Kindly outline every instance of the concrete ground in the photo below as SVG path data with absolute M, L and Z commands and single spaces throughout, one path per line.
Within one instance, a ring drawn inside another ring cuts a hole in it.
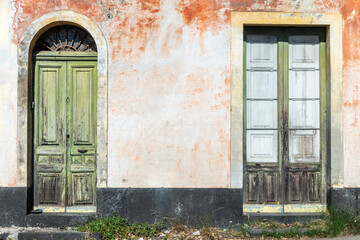
M 100 234 L 95 234 L 83 233 L 75 231 L 70 228 L 65 229 L 51 228 L 27 227 L 29 228 L 15 227 L 9 227 L 5 228 L 0 228 L 0 240 L 25 240 L 29 239 L 34 240 L 32 239 L 40 240 L 55 239 L 53 240 L 60 239 L 87 239 L 90 235 L 92 240 L 100 239 Z
M 75 231 L 70 228 L 65 229 L 51 228 L 46 228 L 30 227 L 26 228 L 18 227 L 9 227 L 5 228 L 0 228 L 0 240 L 11 240 L 34 239 L 40 239 L 38 240 L 46 239 L 50 239 L 49 236 L 51 236 L 51 239 L 74 239 L 80 237 L 89 236 L 88 234 L 84 233 L 80 233 Z M 299 238 L 301 239 L 324 240 L 322 239 L 331 240 L 360 240 L 360 234 L 355 236 L 350 236 L 331 238 Z M 100 236 L 91 236 L 95 239 L 100 239 Z M 156 237 L 152 239 L 163 239 L 160 237 Z M 142 237 L 138 239 L 143 239 Z M 297 239 L 296 237 L 292 239 Z
M 324 239 L 329 240 L 360 240 L 360 235 L 357 235 L 355 236 L 340 237 L 334 238 L 317 238 L 313 240 L 320 240 Z

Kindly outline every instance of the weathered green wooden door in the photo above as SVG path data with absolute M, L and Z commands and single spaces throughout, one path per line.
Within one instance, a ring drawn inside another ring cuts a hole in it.
M 36 58 L 34 81 L 34 201 L 34 209 L 41 209 L 45 212 L 85 212 L 94 211 L 96 202 L 95 196 L 96 184 L 96 124 L 97 62 L 91 60 L 93 57 L 88 54 L 79 54 L 72 56 L 65 54 L 54 57 L 48 54 L 39 54 Z

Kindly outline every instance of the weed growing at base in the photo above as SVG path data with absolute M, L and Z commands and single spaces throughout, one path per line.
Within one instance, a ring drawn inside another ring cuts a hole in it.
M 162 235 L 163 239 L 211 239 L 218 240 L 226 238 L 239 239 L 249 238 L 254 233 L 250 233 L 256 229 L 261 230 L 260 236 L 256 234 L 257 237 L 263 237 L 264 239 L 275 238 L 322 237 L 332 237 L 356 234 L 360 234 L 360 212 L 356 210 L 349 208 L 345 210 L 340 210 L 333 207 L 329 207 L 328 212 L 324 214 L 317 219 L 309 222 L 302 223 L 298 222 L 290 223 L 280 223 L 271 219 L 264 222 L 249 222 L 238 225 L 229 226 L 227 229 L 212 227 L 211 217 L 201 218 L 195 229 L 181 223 L 178 219 L 168 222 L 169 218 L 163 221 L 170 223 L 171 229 L 167 233 Z M 157 223 L 153 224 L 145 223 L 138 223 L 130 224 L 127 218 L 123 218 L 117 215 L 112 217 L 96 218 L 79 226 L 77 230 L 85 232 L 100 232 L 102 235 L 102 239 L 138 239 L 138 237 L 148 237 L 159 236 L 164 227 L 164 223 Z M 197 230 L 200 234 L 193 235 Z
M 151 224 L 147 223 L 138 223 L 130 224 L 128 218 L 124 218 L 117 216 L 110 217 L 96 218 L 82 224 L 77 228 L 78 231 L 87 232 L 99 232 L 102 234 L 102 238 L 107 240 L 119 238 L 120 239 L 133 239 L 136 237 L 150 237 L 155 236 L 160 233 L 163 228 L 163 223 L 157 223 Z
M 312 237 L 333 237 L 352 234 L 360 234 L 360 219 L 359 212 L 353 209 L 340 210 L 333 207 L 329 207 L 328 212 L 321 218 L 308 223 L 302 224 L 297 223 L 293 224 L 274 224 L 274 221 L 270 221 L 269 225 L 256 223 L 253 225 L 258 225 L 263 230 L 262 236 L 266 237 L 279 238 L 299 237 L 303 236 Z M 281 228 L 283 227 L 278 228 L 278 227 L 284 225 L 286 229 Z

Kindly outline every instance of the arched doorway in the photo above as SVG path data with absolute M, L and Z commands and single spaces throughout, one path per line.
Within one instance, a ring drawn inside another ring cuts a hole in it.
M 85 30 L 77 26 L 61 25 L 49 29 L 38 38 L 33 51 L 34 74 L 33 83 L 34 102 L 32 102 L 33 114 L 33 157 L 34 210 L 45 212 L 96 212 L 96 191 L 97 125 L 97 46 L 92 36 Z

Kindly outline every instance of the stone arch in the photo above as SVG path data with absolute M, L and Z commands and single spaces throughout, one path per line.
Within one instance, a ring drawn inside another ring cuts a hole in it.
M 31 150 L 32 144 L 32 135 L 31 104 L 32 100 L 31 95 L 31 89 L 29 83 L 32 78 L 32 68 L 31 51 L 38 37 L 45 31 L 52 27 L 66 23 L 80 26 L 90 33 L 95 40 L 97 47 L 98 56 L 97 79 L 98 83 L 97 90 L 97 150 L 97 187 L 107 187 L 107 160 L 108 122 L 107 108 L 108 104 L 107 99 L 108 89 L 107 91 L 108 75 L 108 51 L 106 41 L 99 27 L 89 18 L 73 11 L 56 11 L 44 15 L 32 22 L 23 34 L 18 47 L 18 72 L 17 105 L 17 182 L 19 187 L 23 187 L 28 186 L 32 175 L 28 173 L 31 168 L 31 162 L 32 154 Z

